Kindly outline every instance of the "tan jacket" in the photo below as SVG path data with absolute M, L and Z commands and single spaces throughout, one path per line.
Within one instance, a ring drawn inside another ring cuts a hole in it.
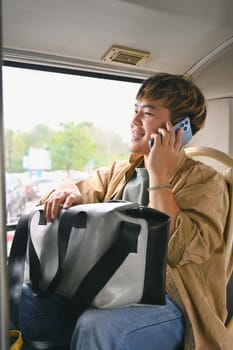
M 186 331 L 185 350 L 195 349 L 200 350 L 233 350 L 233 338 L 223 325 L 226 318 L 226 308 L 225 291 L 226 279 L 224 258 L 225 246 L 223 235 L 223 231 L 229 204 L 227 188 L 224 178 L 212 168 L 208 166 L 189 158 L 185 156 L 171 180 L 172 190 L 181 209 L 176 221 L 176 229 L 169 242 L 168 253 L 167 284 L 167 291 L 184 312 L 186 317 Z M 77 185 L 84 198 L 84 202 L 99 202 L 121 198 L 123 189 L 133 172 L 136 166 L 142 162 L 142 156 L 132 155 L 128 161 L 114 162 L 110 167 L 98 169 L 94 175 L 83 181 L 79 181 Z

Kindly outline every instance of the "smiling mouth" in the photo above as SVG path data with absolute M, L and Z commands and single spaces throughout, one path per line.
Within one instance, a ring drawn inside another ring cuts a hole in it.
M 141 132 L 137 132 L 136 131 L 132 132 L 132 138 L 133 140 L 137 140 L 143 138 L 145 134 L 146 133 Z

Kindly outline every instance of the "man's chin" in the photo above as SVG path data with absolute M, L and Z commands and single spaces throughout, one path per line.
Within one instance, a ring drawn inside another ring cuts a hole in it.
M 145 154 L 145 151 L 141 145 L 130 142 L 128 146 L 129 152 L 134 153 L 141 154 Z
M 140 147 L 136 147 L 138 146 L 133 143 L 131 141 L 128 146 L 129 151 L 132 153 L 138 153 L 138 148 Z

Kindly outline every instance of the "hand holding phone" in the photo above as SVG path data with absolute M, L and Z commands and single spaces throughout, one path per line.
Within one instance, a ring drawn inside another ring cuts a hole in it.
M 174 126 L 175 133 L 180 127 L 182 130 L 182 145 L 184 145 L 190 141 L 192 137 L 192 132 L 191 128 L 190 119 L 187 117 L 185 118 L 176 124 Z M 149 145 L 150 149 L 151 149 L 154 143 L 154 139 L 152 137 L 149 142 Z

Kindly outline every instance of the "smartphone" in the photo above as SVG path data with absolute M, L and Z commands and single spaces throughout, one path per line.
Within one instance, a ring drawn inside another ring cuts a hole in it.
M 182 145 L 184 145 L 188 143 L 191 140 L 192 136 L 192 132 L 191 128 L 190 119 L 187 117 L 185 118 L 173 126 L 175 131 L 179 129 L 180 127 L 182 130 Z M 149 146 L 151 149 L 154 143 L 154 139 L 152 137 L 149 142 Z
M 180 127 L 182 130 L 182 145 L 184 145 L 188 143 L 191 140 L 192 136 L 192 131 L 190 121 L 191 120 L 187 117 L 185 118 L 173 126 L 175 131 L 179 129 Z

